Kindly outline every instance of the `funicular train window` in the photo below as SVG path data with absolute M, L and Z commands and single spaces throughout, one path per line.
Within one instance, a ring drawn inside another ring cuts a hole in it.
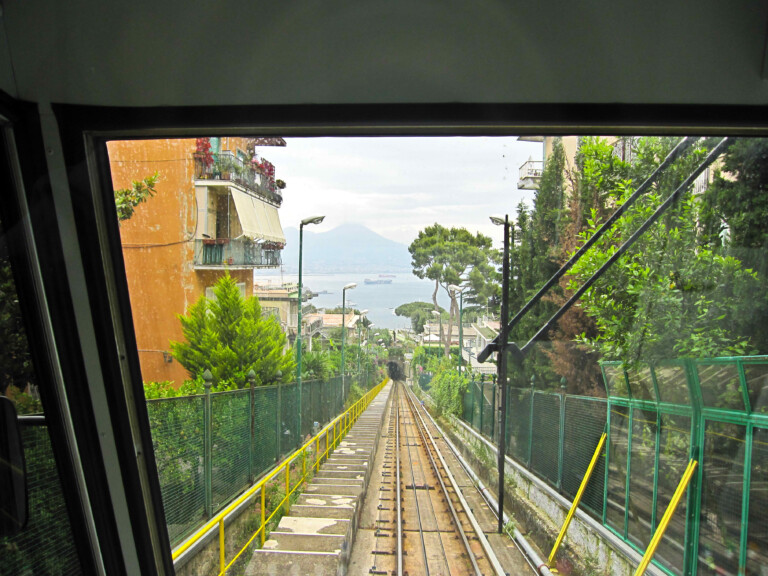
M 531 342 L 526 363 L 509 371 L 516 402 L 508 407 L 509 455 L 564 496 L 571 499 L 603 429 L 610 434 L 605 457 L 589 489 L 588 512 L 640 553 L 647 547 L 691 455 L 701 459 L 692 489 L 662 542 L 656 562 L 671 574 L 681 574 L 697 563 L 699 574 L 735 573 L 740 562 L 762 563 L 767 545 L 757 507 L 764 482 L 762 385 L 768 350 L 766 237 L 762 231 L 767 183 L 762 177 L 765 139 L 738 138 L 703 164 L 722 139 L 692 136 L 690 144 L 636 201 L 632 196 L 680 143 L 681 137 L 544 136 L 477 138 L 364 138 L 220 137 L 108 141 L 107 148 L 138 352 L 169 538 L 176 551 L 217 513 L 342 408 L 335 400 L 341 341 L 348 347 L 345 367 L 356 386 L 368 386 L 381 377 L 382 358 L 404 347 L 425 374 L 441 370 L 428 351 L 441 355 L 449 338 L 448 359 L 472 369 L 457 416 L 493 438 L 497 397 L 478 357 L 480 343 L 499 335 L 501 231 L 486 217 L 507 212 L 511 223 L 511 309 L 513 314 L 627 201 L 634 203 L 511 335 L 521 345 L 628 240 L 635 242 L 556 325 L 550 339 Z M 473 253 L 440 274 L 431 273 L 428 241 L 441 238 Z M 245 345 L 257 341 L 274 351 L 274 362 L 260 362 Z M 632 237 L 673 194 L 678 196 L 642 234 Z M 297 382 L 297 335 L 304 339 L 301 388 Z M 310 223 L 298 230 L 301 220 L 326 215 L 322 228 Z M 681 549 L 684 540 L 698 536 L 696 554 Z M 303 249 L 303 286 L 298 285 L 299 248 Z

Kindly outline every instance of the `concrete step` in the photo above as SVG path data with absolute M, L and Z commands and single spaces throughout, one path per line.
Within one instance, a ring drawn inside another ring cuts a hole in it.
M 308 494 L 336 495 L 341 496 L 359 496 L 362 492 L 362 487 L 360 484 L 356 485 L 332 484 L 311 484 L 306 487 L 304 492 Z
M 352 505 L 331 506 L 315 505 L 308 505 L 294 504 L 291 508 L 291 515 L 310 518 L 352 519 L 356 508 Z
M 363 478 L 349 478 L 327 477 L 319 477 L 316 475 L 312 480 L 310 485 L 354 485 L 362 488 Z
M 328 462 L 321 465 L 321 470 L 328 471 L 351 471 L 364 473 L 368 468 L 367 464 L 352 464 L 332 462 Z
M 338 568 L 340 553 L 324 552 L 303 552 L 259 549 L 255 551 L 244 573 L 245 576 L 320 576 L 335 575 Z
M 315 478 L 333 478 L 340 479 L 344 478 L 353 479 L 358 479 L 363 480 L 364 472 L 357 471 L 341 470 L 326 470 L 321 467 L 321 470 L 316 474 Z
M 281 519 L 276 530 L 282 533 L 316 534 L 323 535 L 346 535 L 349 529 L 350 523 L 348 519 L 317 518 L 292 516 L 286 516 Z
M 345 541 L 345 536 L 341 535 L 330 535 L 304 534 L 273 531 L 270 535 L 268 540 L 264 543 L 263 549 L 268 550 L 282 550 L 301 551 L 324 552 L 336 553 L 341 551 Z
M 355 507 L 357 500 L 357 496 L 350 496 L 331 494 L 324 495 L 308 494 L 300 494 L 295 505 L 300 505 L 323 506 L 334 507 L 338 506 L 347 507 Z

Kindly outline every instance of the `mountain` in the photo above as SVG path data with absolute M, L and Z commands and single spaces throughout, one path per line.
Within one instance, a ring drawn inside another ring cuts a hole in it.
M 311 232 L 311 226 L 304 228 L 303 249 L 303 272 L 308 273 L 375 272 L 411 272 L 411 258 L 406 246 L 382 237 L 364 226 L 356 224 L 343 224 L 327 232 Z M 285 272 L 298 273 L 298 256 L 299 230 L 289 227 L 284 229 L 286 240 L 286 246 L 281 255 Z

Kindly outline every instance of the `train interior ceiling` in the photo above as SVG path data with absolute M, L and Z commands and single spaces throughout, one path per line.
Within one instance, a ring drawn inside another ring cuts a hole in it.
M 71 524 L 76 562 L 83 573 L 132 574 L 173 574 L 173 567 L 155 465 L 146 455 L 152 451 L 124 274 L 118 226 L 103 217 L 110 179 L 107 140 L 204 136 L 655 134 L 724 134 L 765 136 L 768 128 L 768 3 L 761 1 L 674 3 L 589 4 L 560 1 L 517 3 L 482 0 L 472 3 L 407 2 L 372 3 L 196 3 L 169 1 L 122 4 L 88 0 L 68 3 L 35 0 L 0 4 L 0 111 L 3 121 L 2 230 L 18 290 L 51 442 Z

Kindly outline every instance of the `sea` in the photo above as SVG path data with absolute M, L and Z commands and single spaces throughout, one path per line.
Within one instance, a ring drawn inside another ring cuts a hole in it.
M 342 288 L 351 283 L 357 283 L 357 287 L 346 291 L 346 306 L 362 310 L 368 310 L 367 317 L 377 327 L 391 329 L 402 329 L 411 328 L 410 318 L 395 315 L 393 310 L 402 304 L 416 301 L 431 302 L 434 289 L 434 280 L 420 279 L 412 274 L 405 273 L 380 275 L 378 272 L 364 273 L 305 274 L 302 279 L 304 287 L 318 294 L 307 302 L 318 308 L 333 308 L 342 306 Z M 298 283 L 298 274 L 269 274 L 256 272 L 253 279 L 258 283 Z M 449 305 L 449 298 L 441 286 L 438 293 L 438 304 L 447 310 Z M 365 284 L 365 278 L 373 280 L 391 280 L 390 284 Z

